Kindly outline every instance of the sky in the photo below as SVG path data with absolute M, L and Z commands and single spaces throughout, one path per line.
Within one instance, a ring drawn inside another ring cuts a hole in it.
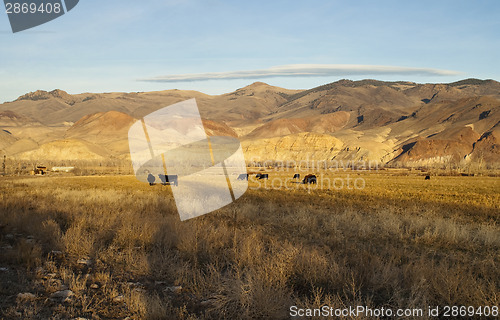
M 220 94 L 233 91 L 257 81 L 292 89 L 306 89 L 343 79 L 374 79 L 390 81 L 400 80 L 424 83 L 443 83 L 472 78 L 500 80 L 500 1 L 327 1 L 279 1 L 152 0 L 140 1 L 108 0 L 81 0 L 75 8 L 59 18 L 29 30 L 12 33 L 7 15 L 3 9 L 0 13 L 0 102 L 11 101 L 30 91 L 61 89 L 70 93 L 119 91 L 126 92 L 184 89 L 195 90 L 210 94 Z

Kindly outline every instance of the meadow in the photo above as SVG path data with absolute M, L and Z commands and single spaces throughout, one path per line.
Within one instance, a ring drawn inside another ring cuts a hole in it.
M 431 306 L 498 306 L 500 301 L 500 177 L 433 176 L 426 181 L 421 173 L 395 171 L 326 173 L 316 186 L 273 183 L 273 179 L 291 177 L 292 173 L 271 173 L 269 182 L 250 179 L 248 192 L 234 203 L 209 214 L 181 222 L 169 186 L 150 186 L 124 175 L 93 176 L 53 175 L 37 177 L 0 177 L 0 317 L 7 319 L 126 319 L 290 319 L 290 307 L 317 308 L 326 305 L 337 308 L 361 305 L 374 308 L 427 308 Z M 363 188 L 330 183 L 334 178 L 346 179 L 348 174 L 351 179 L 363 179 Z

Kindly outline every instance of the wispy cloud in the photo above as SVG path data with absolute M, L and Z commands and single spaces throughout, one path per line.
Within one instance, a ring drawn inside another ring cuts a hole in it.
M 267 69 L 202 73 L 186 74 L 168 75 L 142 79 L 138 81 L 159 82 L 185 82 L 194 81 L 217 80 L 252 79 L 279 77 L 321 77 L 328 76 L 375 75 L 409 75 L 432 76 L 448 76 L 461 74 L 455 71 L 427 68 L 419 68 L 392 66 L 368 65 L 356 65 L 324 64 L 296 64 L 292 65 L 275 66 Z

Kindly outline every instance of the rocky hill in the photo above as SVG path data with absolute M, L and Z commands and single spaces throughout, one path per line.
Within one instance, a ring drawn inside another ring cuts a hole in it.
M 421 84 L 409 82 L 386 82 L 374 80 L 351 81 L 342 80 L 307 90 L 289 90 L 258 82 L 227 94 L 212 96 L 194 91 L 172 90 L 153 92 L 117 93 L 88 93 L 72 95 L 60 90 L 38 91 L 21 96 L 17 100 L 0 105 L 1 148 L 8 151 L 9 157 L 69 158 L 63 147 L 73 145 L 79 157 L 96 158 L 117 157 L 126 159 L 128 152 L 127 130 L 134 121 L 158 109 L 180 101 L 196 98 L 207 134 L 238 136 L 242 142 L 247 160 L 300 160 L 313 158 L 317 160 L 375 160 L 389 165 L 408 166 L 463 165 L 471 162 L 493 167 L 499 165 L 500 82 L 492 80 L 468 79 L 448 84 Z

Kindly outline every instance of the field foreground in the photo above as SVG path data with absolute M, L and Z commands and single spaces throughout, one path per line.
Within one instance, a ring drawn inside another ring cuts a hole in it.
M 152 319 L 290 319 L 290 306 L 302 308 L 318 308 L 324 305 L 339 308 L 360 305 L 375 308 L 425 308 L 432 306 L 498 306 L 500 301 L 500 225 L 500 177 L 434 177 L 428 182 L 418 175 L 393 175 L 378 172 L 355 174 L 365 180 L 364 188 L 309 188 L 266 185 L 251 179 L 248 192 L 231 205 L 201 217 L 180 222 L 169 186 L 150 186 L 139 182 L 132 176 L 98 176 L 0 177 L 0 317 L 7 319 L 24 318 Z

